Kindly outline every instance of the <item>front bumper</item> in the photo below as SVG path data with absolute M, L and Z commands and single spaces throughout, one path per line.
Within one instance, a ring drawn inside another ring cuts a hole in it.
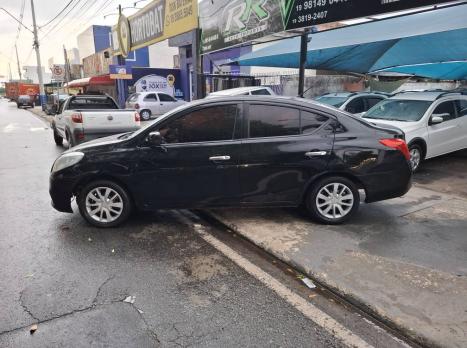
M 73 192 L 74 182 L 68 179 L 64 178 L 63 174 L 57 173 L 51 173 L 49 181 L 49 193 L 51 197 L 52 201 L 52 205 L 55 210 L 62 212 L 73 213 L 71 206 L 71 200 L 73 196 Z

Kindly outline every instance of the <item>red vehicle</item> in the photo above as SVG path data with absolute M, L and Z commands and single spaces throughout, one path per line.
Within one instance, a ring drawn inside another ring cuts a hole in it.
M 18 97 L 21 95 L 28 95 L 35 100 L 39 92 L 39 86 L 40 85 L 36 84 L 17 82 L 6 82 L 5 85 L 5 89 L 6 97 L 13 101 L 18 101 Z

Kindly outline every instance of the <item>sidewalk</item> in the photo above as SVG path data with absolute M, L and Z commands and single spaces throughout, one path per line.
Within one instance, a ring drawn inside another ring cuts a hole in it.
M 47 122 L 51 124 L 53 120 L 53 116 L 48 115 L 44 112 L 43 112 L 41 107 L 39 106 L 40 107 L 36 107 L 32 108 L 26 110 L 28 110 L 37 116 L 41 117 L 42 118 L 47 121 Z
M 362 204 L 359 214 L 348 224 L 340 226 L 327 226 L 315 224 L 298 214 L 295 210 L 271 209 L 216 210 L 210 212 L 215 218 L 235 231 L 312 278 L 339 293 L 352 302 L 364 307 L 390 325 L 397 328 L 420 343 L 431 346 L 448 347 L 467 347 L 467 200 L 415 187 L 405 197 L 368 205 Z

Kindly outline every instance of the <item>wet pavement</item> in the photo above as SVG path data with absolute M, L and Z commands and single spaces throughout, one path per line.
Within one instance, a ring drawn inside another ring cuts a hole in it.
M 235 264 L 203 240 L 193 229 L 192 222 L 180 213 L 171 211 L 137 215 L 122 228 L 103 230 L 89 227 L 78 214 L 64 214 L 52 210 L 48 193 L 48 175 L 54 160 L 63 149 L 55 146 L 49 126 L 26 110 L 17 110 L 15 104 L 0 100 L 0 262 L 0 347 L 52 347 L 69 346 L 78 347 L 101 346 L 119 347 L 172 346 L 235 347 L 243 346 L 332 347 L 342 346 L 339 340 L 307 318 L 274 292 Z M 31 336 L 28 330 L 33 323 L 39 323 L 37 331 Z M 122 302 L 128 296 L 135 296 L 134 303 Z

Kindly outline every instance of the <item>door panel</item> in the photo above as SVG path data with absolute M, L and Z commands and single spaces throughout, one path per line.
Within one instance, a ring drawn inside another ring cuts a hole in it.
M 437 106 L 432 113 L 432 116 L 446 114 L 444 118 L 444 122 L 440 123 L 441 124 L 428 125 L 429 145 L 427 149 L 427 157 L 431 157 L 454 151 L 458 149 L 458 144 L 459 140 L 462 136 L 462 130 L 459 126 L 459 121 L 456 117 L 456 114 L 454 101 L 446 101 Z
M 287 108 L 249 105 L 249 136 L 259 135 L 263 137 L 249 138 L 244 141 L 245 152 L 240 164 L 240 185 L 242 193 L 242 204 L 249 205 L 293 205 L 300 201 L 305 186 L 312 176 L 326 169 L 332 150 L 334 135 L 332 129 L 325 127 L 330 118 L 301 111 L 301 123 L 299 119 L 300 110 Z
M 199 207 L 225 205 L 230 205 L 239 196 L 239 186 L 238 167 L 241 150 L 241 140 L 234 140 L 235 128 L 241 126 L 241 108 L 236 104 L 224 104 L 205 107 L 201 107 L 172 116 L 152 131 L 159 131 L 163 138 L 165 143 L 158 147 L 142 146 L 137 160 L 136 185 L 139 189 L 139 195 L 143 197 L 147 208 L 177 207 Z

